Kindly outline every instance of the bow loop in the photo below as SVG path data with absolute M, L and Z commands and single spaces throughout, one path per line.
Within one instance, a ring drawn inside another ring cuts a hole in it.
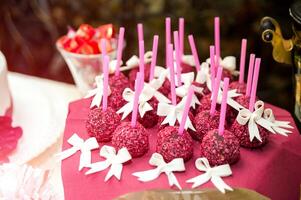
M 115 148 L 110 146 L 105 145 L 101 148 L 100 152 L 100 156 L 106 158 L 106 160 L 94 163 L 90 165 L 90 170 L 86 171 L 86 175 L 102 171 L 110 167 L 110 169 L 105 178 L 105 181 L 109 180 L 112 176 L 114 176 L 119 180 L 120 180 L 123 167 L 123 164 L 132 159 L 131 155 L 130 154 L 126 148 L 122 148 L 118 151 L 117 155 Z
M 223 193 L 225 193 L 225 190 L 232 190 L 230 191 L 234 190 L 224 182 L 221 177 L 231 176 L 232 172 L 229 164 L 220 165 L 220 166 L 211 167 L 207 158 L 203 157 L 204 158 L 198 158 L 195 163 L 196 168 L 200 171 L 206 172 L 205 173 L 190 179 L 185 182 L 192 183 L 193 183 L 192 188 L 198 187 L 199 186 L 209 181 L 210 180 L 215 186 L 215 187 Z
M 95 79 L 96 88 L 93 89 L 88 91 L 87 96 L 86 94 L 85 98 L 89 98 L 93 96 L 94 96 L 90 106 L 90 108 L 93 108 L 94 106 L 99 107 L 101 103 L 103 95 L 103 87 L 104 87 L 103 83 L 104 79 L 103 75 L 98 75 L 100 76 L 96 76 Z M 108 95 L 112 94 L 111 93 L 110 87 L 108 85 Z
M 151 157 L 149 161 L 149 164 L 153 166 L 158 167 L 157 168 L 145 171 L 137 172 L 133 173 L 134 176 L 138 177 L 138 180 L 144 182 L 151 181 L 159 177 L 160 174 L 164 172 L 166 175 L 168 179 L 169 185 L 172 186 L 174 185 L 181 189 L 181 187 L 178 182 L 173 172 L 176 172 L 185 171 L 185 169 L 184 160 L 181 158 L 177 158 L 168 163 L 165 162 L 162 155 L 158 153 L 154 153 Z
M 85 167 L 89 167 L 91 163 L 91 150 L 96 149 L 99 147 L 99 146 L 95 137 L 92 137 L 88 139 L 85 141 L 81 138 L 75 133 L 66 141 L 72 146 L 72 147 L 68 149 L 61 152 L 62 153 L 57 154 L 61 160 L 65 159 L 76 153 L 77 151 L 81 151 L 79 167 L 79 171 L 83 169 Z

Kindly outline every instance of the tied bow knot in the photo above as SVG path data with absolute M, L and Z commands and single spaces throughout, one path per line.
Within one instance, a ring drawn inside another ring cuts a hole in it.
M 220 166 L 211 167 L 207 159 L 208 158 L 202 157 L 204 158 L 198 158 L 195 163 L 196 168 L 200 171 L 206 172 L 205 173 L 190 179 L 185 182 L 189 183 L 193 183 L 192 188 L 195 188 L 209 181 L 209 180 L 214 184 L 217 189 L 223 193 L 225 193 L 225 190 L 228 190 L 233 191 L 233 189 L 223 181 L 221 177 L 226 177 L 231 175 L 232 173 L 231 169 L 229 164 L 220 165 Z
M 154 95 L 156 91 L 154 88 L 150 87 L 144 87 L 139 97 L 139 99 L 138 104 L 139 104 L 138 108 L 140 116 L 143 117 L 146 112 L 154 109 L 152 107 L 148 102 Z M 121 108 L 117 111 L 118 114 L 123 113 L 122 118 L 122 120 L 126 118 L 132 111 L 133 109 L 135 92 L 130 89 L 131 88 L 126 88 L 123 92 L 122 97 L 123 95 L 124 100 L 128 102 Z
M 163 125 L 165 124 L 169 124 L 170 126 L 174 126 L 177 120 L 179 124 L 180 124 L 184 110 L 185 103 L 187 98 L 187 96 L 185 96 L 176 106 L 169 104 L 165 103 L 161 103 L 161 102 L 158 104 L 157 115 L 166 117 L 165 118 L 161 124 Z M 188 128 L 194 131 L 196 131 L 188 115 L 184 128 L 187 130 Z
M 93 106 L 99 107 L 101 103 L 103 95 L 103 87 L 104 87 L 103 83 L 104 79 L 103 75 L 100 75 L 95 77 L 96 88 L 93 89 L 88 91 L 87 96 L 86 94 L 85 98 L 89 98 L 93 96 L 94 96 L 90 106 L 90 108 L 95 107 Z M 112 94 L 111 93 L 111 91 L 109 87 L 108 89 L 108 95 Z
M 221 57 L 220 60 L 220 66 L 221 66 L 225 69 L 231 72 L 232 74 L 237 75 L 237 73 L 240 73 L 236 71 L 236 57 L 232 56 L 227 56 L 222 59 Z M 210 58 L 206 59 L 206 61 L 208 64 L 212 64 L 210 62 Z
M 77 152 L 77 151 L 81 151 L 79 169 L 79 171 L 83 169 L 85 167 L 89 167 L 91 163 L 91 150 L 96 149 L 99 147 L 99 146 L 95 137 L 92 137 L 84 141 L 82 138 L 80 138 L 75 132 L 67 141 L 72 147 L 68 149 L 61 152 L 62 153 L 56 154 L 59 156 L 60 160 L 63 160 L 69 157 Z
M 250 141 L 253 141 L 254 138 L 256 138 L 261 142 L 262 142 L 261 137 L 259 133 L 259 128 L 258 130 L 257 124 L 268 130 L 273 133 L 275 133 L 275 132 L 272 128 L 273 124 L 269 121 L 263 118 L 264 106 L 264 105 L 263 101 L 257 101 L 255 104 L 253 113 L 247 109 L 245 108 L 244 108 L 240 110 L 236 119 L 239 124 L 242 125 L 246 125 L 248 122 L 248 128 Z
M 194 80 L 194 73 L 192 72 L 188 73 L 185 73 L 181 75 L 181 80 L 183 83 L 183 85 L 179 87 L 176 88 L 176 95 L 183 98 L 183 97 L 187 96 L 189 89 L 189 88 Z M 196 105 L 200 105 L 200 103 L 195 93 L 197 93 L 202 94 L 203 88 L 195 86 L 193 86 L 193 88 L 195 92 L 193 95 L 191 105 L 195 110 Z
M 269 108 L 267 109 L 264 110 L 263 118 L 272 123 L 273 123 L 272 129 L 277 133 L 284 136 L 289 136 L 287 135 L 293 132 L 291 131 L 286 129 L 292 129 L 294 128 L 290 125 L 288 124 L 291 122 L 287 121 L 280 121 L 276 120 L 274 115 L 272 109 Z
M 159 177 L 160 174 L 164 172 L 166 175 L 168 179 L 169 185 L 172 186 L 174 185 L 181 189 L 181 187 L 176 177 L 173 172 L 180 172 L 185 171 L 185 169 L 184 160 L 181 158 L 177 158 L 168 163 L 165 162 L 162 155 L 158 153 L 153 153 L 149 161 L 149 164 L 153 166 L 158 167 L 157 168 L 145 171 L 137 172 L 133 173 L 134 176 L 138 177 L 138 181 L 146 182 L 154 180 Z
M 243 108 L 245 108 L 241 105 L 236 101 L 233 99 L 235 98 L 242 95 L 242 94 L 237 93 L 237 90 L 235 89 L 231 90 L 229 90 L 227 94 L 227 104 L 233 108 L 238 111 Z M 220 104 L 222 103 L 222 92 L 221 88 L 219 88 L 217 100 L 217 103 Z
M 118 151 L 117 155 L 115 148 L 110 146 L 105 145 L 101 148 L 100 152 L 100 156 L 106 158 L 106 159 L 107 160 L 94 163 L 93 162 L 90 166 L 91 169 L 86 172 L 86 175 L 102 171 L 110 167 L 110 169 L 105 178 L 105 181 L 109 180 L 112 176 L 114 176 L 119 180 L 120 180 L 123 167 L 123 164 L 132 159 L 131 155 L 130 154 L 126 148 L 122 148 Z

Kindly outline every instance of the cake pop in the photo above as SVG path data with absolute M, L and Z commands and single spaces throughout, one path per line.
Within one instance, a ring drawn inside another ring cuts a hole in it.
M 201 141 L 205 134 L 210 131 L 214 129 L 217 129 L 219 125 L 219 116 L 220 114 L 216 109 L 218 94 L 220 86 L 221 73 L 222 69 L 220 66 L 218 69 L 217 77 L 214 82 L 214 84 L 212 96 L 212 100 L 210 104 L 210 108 L 206 110 L 203 110 L 196 115 L 195 120 L 195 126 L 196 130 L 193 134 L 193 138 L 197 140 Z
M 193 87 L 190 87 L 182 116 L 181 122 L 179 127 L 177 126 L 168 126 L 163 129 L 159 131 L 157 141 L 156 152 L 160 153 L 163 157 L 166 162 L 170 162 L 172 160 L 176 158 L 183 158 L 185 162 L 186 161 L 187 161 L 192 157 L 193 153 L 193 142 L 191 137 L 188 132 L 184 129 L 188 115 L 192 99 L 193 93 L 194 92 Z
M 100 108 L 95 108 L 90 110 L 88 116 L 88 120 L 87 118 L 86 125 L 87 131 L 90 137 L 94 137 L 96 138 L 98 142 L 107 142 L 111 141 L 112 137 L 112 134 L 120 123 L 121 119 L 119 115 L 115 113 L 115 110 L 109 107 L 104 111 Z
M 224 80 L 223 93 L 221 109 L 220 116 L 220 120 L 218 129 L 212 130 L 205 134 L 201 144 L 201 149 L 202 155 L 206 157 L 211 165 L 233 164 L 238 161 L 240 153 L 239 146 L 239 141 L 234 134 L 229 131 L 225 130 L 225 122 L 227 102 L 227 95 L 228 91 L 229 79 L 225 78 Z
M 256 148 L 264 146 L 268 141 L 269 133 L 266 129 L 263 128 L 259 125 L 257 126 L 258 128 L 261 141 L 256 138 L 255 136 L 251 142 L 250 137 L 249 129 L 248 125 L 242 125 L 235 121 L 230 128 L 239 140 L 241 145 L 242 146 L 248 148 Z M 253 78 L 252 84 L 251 93 L 249 100 L 249 112 L 253 112 L 256 99 L 256 92 L 257 86 L 260 67 L 260 58 L 256 58 L 255 60 L 255 64 Z M 244 101 L 247 102 L 247 100 Z
M 153 97 L 149 102 L 153 109 L 149 111 L 146 112 L 142 118 L 139 114 L 138 116 L 138 120 L 140 124 L 141 123 L 145 128 L 151 128 L 157 125 L 159 117 L 156 112 L 158 104 L 158 100 L 157 99 Z
M 98 108 L 97 108 L 90 110 L 86 124 L 87 131 L 90 136 L 96 138 L 98 142 L 109 142 L 112 138 L 112 134 L 120 122 L 120 116 L 114 112 L 116 111 L 110 107 L 106 106 L 108 105 L 108 68 L 109 58 L 106 54 L 104 57 L 103 68 L 104 77 L 103 86 L 103 94 L 102 109 Z
M 127 149 L 133 158 L 137 157 L 141 157 L 143 155 L 148 151 L 149 147 L 149 137 L 146 129 L 139 123 L 137 121 L 135 127 L 132 127 L 131 122 L 122 122 L 116 129 L 113 134 L 112 143 L 118 150 L 124 147 L 127 148 Z
M 149 147 L 149 141 L 148 134 L 145 128 L 138 122 L 137 123 L 138 106 L 139 96 L 142 90 L 141 83 L 143 83 L 143 78 L 139 72 L 137 75 L 137 77 L 135 85 L 135 92 L 131 122 L 122 122 L 116 129 L 113 134 L 112 143 L 117 149 L 121 149 L 123 147 L 127 148 L 132 157 L 139 157 L 143 155 L 148 151 Z
M 161 129 L 158 133 L 156 152 L 160 153 L 163 157 L 166 162 L 169 162 L 175 158 L 183 158 L 185 162 L 186 161 L 187 161 L 192 157 L 193 153 L 193 142 L 191 137 L 189 133 L 185 130 L 181 136 L 178 132 L 179 126 L 166 126 L 165 128 Z

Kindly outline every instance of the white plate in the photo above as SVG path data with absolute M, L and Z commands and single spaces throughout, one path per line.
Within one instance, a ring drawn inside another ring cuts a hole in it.
M 8 79 L 13 100 L 13 126 L 21 126 L 23 130 L 23 134 L 19 142 L 16 150 L 9 158 L 11 162 L 23 164 L 31 160 L 39 155 L 56 142 L 63 132 L 68 109 L 68 103 L 73 100 L 79 98 L 79 93 L 74 86 L 45 79 L 38 78 L 15 73 L 9 73 Z

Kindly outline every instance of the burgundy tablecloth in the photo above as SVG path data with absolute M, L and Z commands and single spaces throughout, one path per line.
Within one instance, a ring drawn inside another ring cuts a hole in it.
M 252 150 L 241 148 L 241 158 L 238 163 L 232 166 L 233 175 L 224 179 L 224 181 L 233 187 L 242 187 L 252 189 L 274 200 L 294 199 L 298 199 L 301 180 L 301 137 L 290 114 L 285 110 L 269 105 L 265 105 L 272 108 L 278 120 L 283 120 L 290 121 L 295 128 L 292 134 L 288 137 L 277 135 L 271 135 L 269 142 L 263 149 Z M 80 172 L 78 170 L 79 159 L 80 153 L 78 152 L 74 155 L 66 159 L 62 163 L 62 174 L 65 196 L 66 200 L 88 199 L 91 200 L 97 199 L 108 200 L 126 193 L 131 192 L 157 188 L 169 188 L 167 177 L 163 174 L 157 179 L 153 181 L 145 183 L 139 182 L 136 177 L 132 176 L 133 172 L 148 170 L 153 168 L 147 163 L 155 148 L 156 134 L 155 129 L 149 131 L 151 144 L 149 152 L 141 158 L 132 159 L 132 163 L 124 165 L 121 182 L 112 177 L 108 182 L 104 182 L 104 178 L 109 169 L 92 175 L 85 176 L 84 173 L 87 169 Z M 67 140 L 73 133 L 77 133 L 82 138 L 88 138 L 85 127 L 85 122 L 89 108 L 90 100 L 80 100 L 70 104 L 64 136 L 63 149 L 71 148 Z M 196 142 L 195 146 L 194 157 L 186 163 L 186 172 L 182 173 L 175 173 L 176 177 L 183 188 L 187 189 L 191 189 L 191 184 L 185 184 L 186 180 L 200 174 L 194 165 L 195 160 L 199 155 L 199 146 Z M 100 161 L 99 150 L 92 151 L 92 161 Z M 198 188 L 213 187 L 210 182 Z

